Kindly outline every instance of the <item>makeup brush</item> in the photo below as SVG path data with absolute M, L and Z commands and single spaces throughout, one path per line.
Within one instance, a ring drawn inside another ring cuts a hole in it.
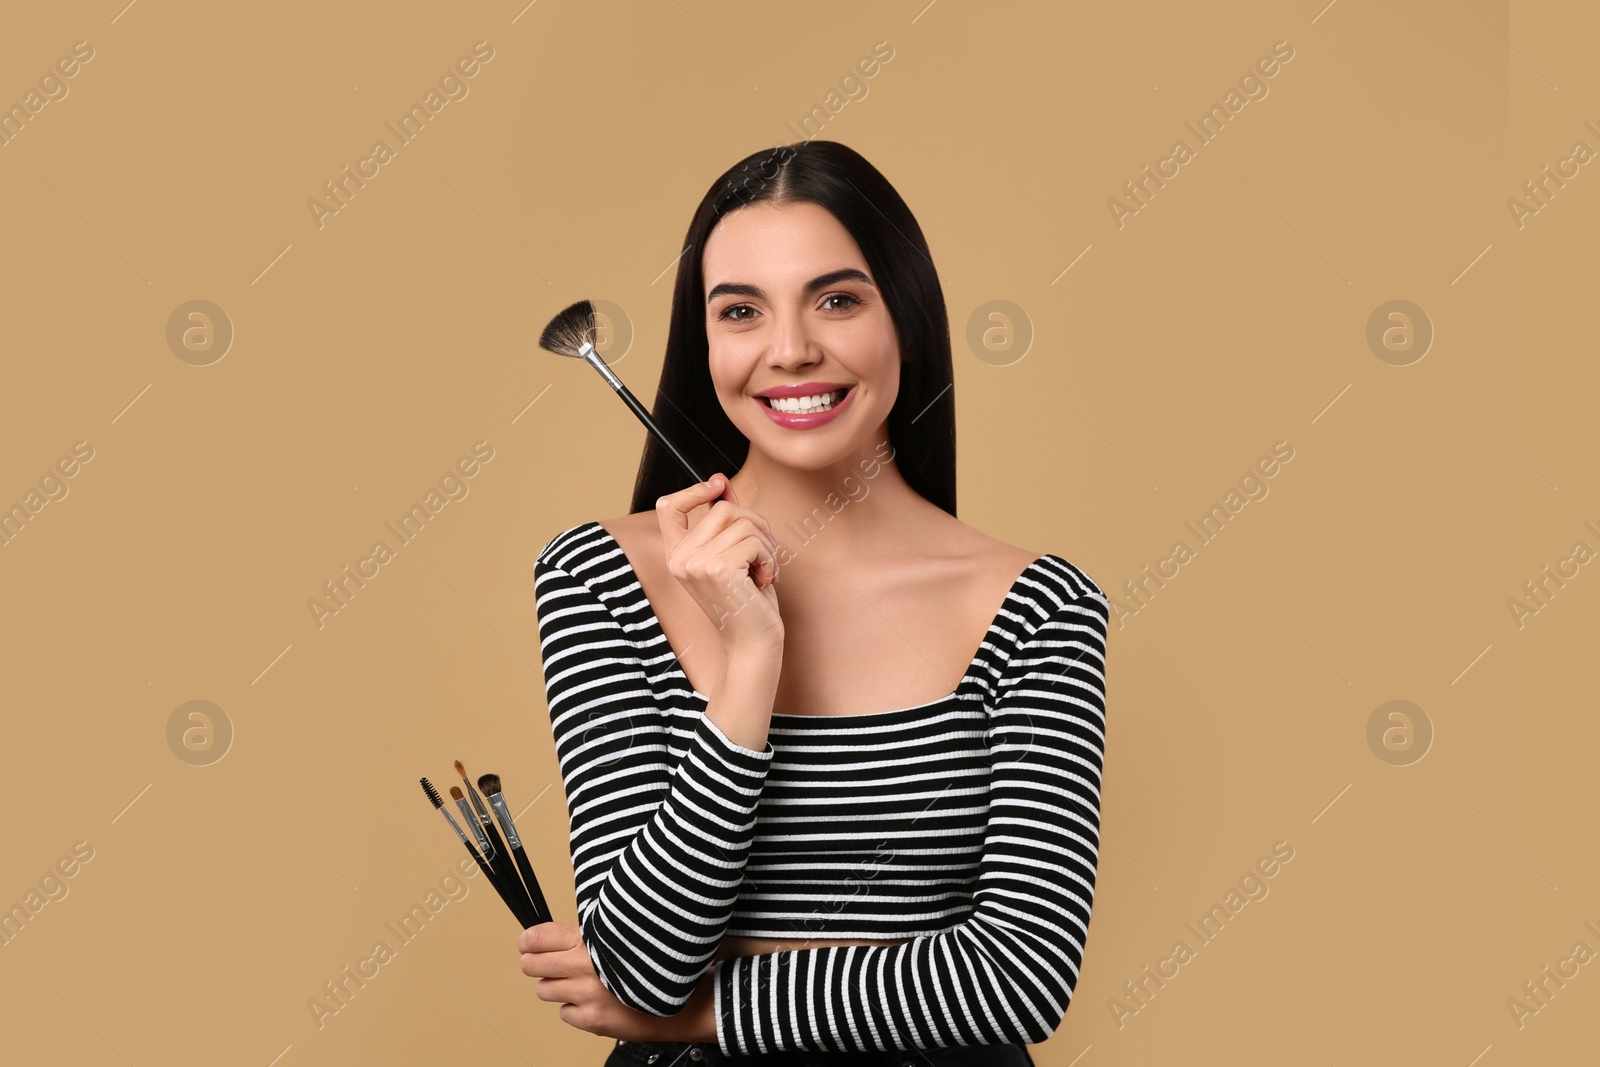
M 462 762 L 456 759 L 454 766 L 466 787 L 465 791 L 492 845 L 495 854 L 490 861 L 507 893 L 516 903 L 514 909 L 525 922 L 524 928 L 537 925 L 540 920 L 536 917 L 533 902 L 526 892 L 512 860 L 477 789 L 466 775 Z
M 481 851 L 485 859 L 492 863 L 495 857 L 495 850 L 469 806 L 465 796 L 460 787 L 452 786 L 449 791 L 452 798 L 466 823 L 471 829 L 477 840 L 477 846 Z
M 430 802 L 443 815 L 489 882 L 494 887 L 520 923 L 522 917 L 517 914 L 511 898 L 502 886 L 493 871 L 450 813 L 444 808 L 442 799 L 435 788 L 426 777 L 422 777 L 421 784 Z
M 697 483 L 705 480 L 688 459 L 667 437 L 643 406 L 612 371 L 593 346 L 597 327 L 594 305 L 588 300 L 582 300 L 564 309 L 546 325 L 538 341 L 539 347 L 554 354 L 584 360 L 594 368 L 618 394 L 648 430 Z
M 537 914 L 539 922 L 548 922 L 553 920 L 515 827 L 503 794 L 499 775 L 486 773 L 479 777 L 478 782 L 504 832 L 517 866 Z

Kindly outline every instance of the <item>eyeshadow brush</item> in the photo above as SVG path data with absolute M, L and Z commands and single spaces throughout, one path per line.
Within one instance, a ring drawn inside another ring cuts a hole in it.
M 490 860 L 510 898 L 516 902 L 513 907 L 526 928 L 539 923 L 532 900 L 526 892 L 512 860 L 477 789 L 466 775 L 463 763 L 456 759 L 454 766 L 466 787 L 465 791 L 493 848 L 494 855 Z
M 478 782 L 505 833 L 511 852 L 533 904 L 539 922 L 549 922 L 553 920 L 514 824 L 502 790 L 499 775 L 487 773 L 479 777 Z

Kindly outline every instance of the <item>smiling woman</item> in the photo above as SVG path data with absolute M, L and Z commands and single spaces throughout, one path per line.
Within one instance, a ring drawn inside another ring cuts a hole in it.
M 667 437 L 679 443 L 700 470 L 741 467 L 747 460 L 758 411 L 713 381 L 713 364 L 726 365 L 773 341 L 801 347 L 830 344 L 855 346 L 862 338 L 877 370 L 896 375 L 891 402 L 877 412 L 897 452 L 919 457 L 903 474 L 917 496 L 955 515 L 955 424 L 952 362 L 944 297 L 920 225 L 892 185 L 858 153 L 836 142 L 818 140 L 771 149 L 741 160 L 715 182 L 692 219 L 682 245 L 704 253 L 682 256 L 674 290 L 668 340 L 653 416 Z M 647 512 L 661 496 L 685 487 L 686 477 L 654 438 L 647 440 L 629 512 Z M 777 386 L 831 379 L 770 368 L 749 384 L 750 396 Z M 806 304 L 805 332 L 795 333 L 789 311 Z M 753 190 L 744 176 L 752 172 L 770 176 Z M 768 281 L 783 266 L 785 293 Z M 787 301 L 781 317 L 772 302 L 777 298 Z M 826 262 L 826 256 L 846 256 L 851 262 Z
M 521 935 L 523 968 L 569 1024 L 619 1039 L 607 1065 L 705 1062 L 842 1063 L 913 1049 L 928 1064 L 1031 1064 L 1025 1045 L 1044 1041 L 1062 1024 L 1082 963 L 1097 867 L 1108 601 L 1092 579 L 1062 556 L 1004 544 L 956 519 L 953 374 L 945 304 L 922 231 L 892 185 L 855 151 L 817 140 L 741 160 L 705 196 L 686 235 L 654 418 L 700 470 L 738 469 L 695 484 L 650 434 L 628 516 L 573 525 L 551 537 L 534 564 L 542 672 L 570 821 L 578 923 L 541 925 Z M 874 492 L 841 500 L 838 488 L 871 469 Z M 754 192 L 738 178 L 753 169 L 771 176 Z

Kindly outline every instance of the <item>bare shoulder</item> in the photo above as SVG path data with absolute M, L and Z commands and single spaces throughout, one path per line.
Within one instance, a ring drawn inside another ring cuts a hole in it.
M 598 520 L 598 524 L 614 539 L 635 566 L 635 570 L 642 572 L 654 569 L 652 564 L 661 557 L 661 539 L 659 522 L 654 511 L 644 511 L 607 519 Z
M 966 530 L 967 543 L 972 554 L 975 580 L 982 583 L 986 570 L 990 576 L 987 580 L 997 584 L 993 587 L 1008 588 L 1006 574 L 1013 583 L 1046 556 L 1050 562 L 1032 574 L 1063 599 L 1093 598 L 1105 600 L 1105 594 L 1092 576 L 1063 555 L 1047 550 L 1038 550 L 1012 545 L 961 524 Z
M 991 580 L 1009 582 L 1044 553 L 1025 547 L 1014 545 L 989 535 L 954 517 L 948 517 L 936 532 L 941 549 L 935 554 L 946 557 L 951 565 L 970 570 L 974 577 L 989 576 Z

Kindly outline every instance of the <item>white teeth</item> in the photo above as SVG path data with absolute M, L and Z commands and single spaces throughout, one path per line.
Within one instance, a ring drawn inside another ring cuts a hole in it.
M 829 410 L 836 404 L 835 396 L 841 399 L 846 390 L 841 390 L 836 393 L 822 394 L 812 396 L 788 398 L 768 398 L 768 402 L 773 409 L 788 413 L 806 413 Z

